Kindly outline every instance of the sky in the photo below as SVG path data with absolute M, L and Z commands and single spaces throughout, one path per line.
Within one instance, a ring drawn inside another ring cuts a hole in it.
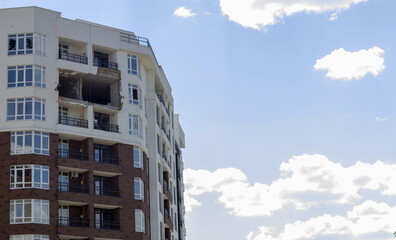
M 187 240 L 298 240 L 302 239 L 329 240 L 367 240 L 394 239 L 393 234 L 396 229 L 396 82 L 396 29 L 393 25 L 396 21 L 396 1 L 391 0 L 114 0 L 110 2 L 86 0 L 3 0 L 3 7 L 38 6 L 62 12 L 63 17 L 90 21 L 135 32 L 139 36 L 148 37 L 158 60 L 163 67 L 171 86 L 175 102 L 175 112 L 180 114 L 180 120 L 186 136 L 186 147 L 183 151 L 187 236 Z

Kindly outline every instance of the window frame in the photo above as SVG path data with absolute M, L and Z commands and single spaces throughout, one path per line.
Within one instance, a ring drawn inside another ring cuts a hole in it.
M 129 103 L 132 104 L 141 106 L 141 91 L 139 86 L 135 84 L 128 84 L 128 89 Z M 135 94 L 136 91 L 136 96 Z M 135 89 L 135 93 L 134 91 Z
M 135 209 L 135 232 L 140 232 L 145 233 L 145 215 L 143 211 L 139 209 Z M 140 221 L 140 226 L 139 224 Z
M 45 34 L 33 33 L 21 33 L 17 34 L 9 34 L 8 37 L 8 56 L 23 55 L 33 54 L 38 55 L 45 56 L 46 54 L 45 47 L 46 49 L 46 36 Z M 15 45 L 12 48 L 11 41 L 12 40 L 13 40 Z
M 134 136 L 138 136 L 140 137 L 142 136 L 141 131 L 141 120 L 139 115 L 137 115 L 129 114 L 129 118 L 128 116 L 129 122 L 129 134 Z M 137 124 L 137 127 L 135 127 L 135 124 Z
M 19 131 L 17 132 L 11 132 L 11 138 L 10 153 L 11 155 L 34 154 L 45 155 L 49 155 L 50 142 L 49 139 L 50 136 L 49 133 L 36 131 Z M 26 145 L 28 136 L 30 139 L 30 145 Z M 18 147 L 18 141 L 22 146 L 23 147 Z
M 35 87 L 46 88 L 45 80 L 46 70 L 46 66 L 36 65 L 21 65 L 19 66 L 8 66 L 7 71 L 7 88 L 30 87 Z M 28 80 L 29 76 L 32 79 Z
M 10 202 L 10 207 L 9 224 L 19 224 L 32 223 L 45 224 L 49 224 L 50 212 L 50 204 L 49 200 L 33 199 L 11 199 Z M 45 208 L 47 212 L 45 217 Z M 19 213 L 17 212 L 22 211 Z
M 45 114 L 45 110 L 46 100 L 41 98 L 30 97 L 28 98 L 7 99 L 7 121 L 31 120 L 36 120 L 45 121 L 46 119 Z M 29 111 L 29 105 L 30 107 L 30 114 Z
M 49 235 L 31 234 L 20 234 L 16 235 L 10 235 L 10 236 L 9 240 L 50 240 L 50 239 Z
M 10 189 L 23 189 L 28 188 L 49 189 L 49 184 L 50 179 L 49 174 L 50 174 L 48 166 L 40 165 L 10 165 Z M 31 177 L 31 181 L 26 181 L 26 174 L 27 170 L 30 170 Z M 21 182 L 18 178 L 19 172 L 21 172 L 22 180 Z M 39 181 L 36 181 L 37 176 L 39 176 Z
M 133 160 L 134 168 L 139 168 L 143 170 L 144 169 L 144 165 L 143 152 L 139 147 L 135 146 L 134 145 L 133 154 Z
M 127 56 L 128 68 L 128 74 L 137 75 L 138 75 L 138 58 L 137 56 L 132 54 L 128 54 Z
M 144 201 L 145 195 L 144 182 L 141 178 L 137 177 L 134 177 L 134 199 L 136 200 L 140 200 Z

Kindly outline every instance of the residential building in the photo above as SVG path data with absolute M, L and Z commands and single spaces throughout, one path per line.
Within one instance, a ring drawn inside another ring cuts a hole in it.
M 68 240 L 72 239 L 107 240 L 134 239 L 151 240 L 185 240 L 183 190 L 183 163 L 181 150 L 185 144 L 184 133 L 179 122 L 179 116 L 174 113 L 174 103 L 169 83 L 152 50 L 149 40 L 131 32 L 84 21 L 62 18 L 61 13 L 36 7 L 0 9 L 0 94 L 0 160 L 0 239 L 19 240 Z

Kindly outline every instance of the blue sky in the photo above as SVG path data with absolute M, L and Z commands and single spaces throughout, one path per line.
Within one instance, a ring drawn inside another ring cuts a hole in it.
M 63 17 L 74 19 L 78 18 L 135 32 L 139 36 L 148 37 L 173 89 L 176 112 L 180 114 L 186 137 L 186 147 L 184 151 L 186 190 L 186 201 L 189 211 L 186 217 L 188 240 L 211 239 L 286 240 L 299 239 L 391 239 L 396 226 L 396 177 L 396 93 L 396 29 L 395 0 L 387 0 L 165 0 L 158 1 L 116 0 L 104 3 L 96 1 L 4 0 L 4 7 L 30 6 L 34 5 L 62 12 Z

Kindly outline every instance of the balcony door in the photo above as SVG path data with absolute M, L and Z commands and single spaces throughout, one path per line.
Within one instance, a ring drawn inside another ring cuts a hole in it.
M 94 123 L 95 126 L 93 126 L 97 129 L 108 131 L 110 130 L 110 115 L 108 114 L 101 113 L 95 112 L 94 115 L 95 122 Z
M 105 209 L 95 209 L 95 228 L 102 228 L 107 229 L 111 228 L 111 224 L 112 220 L 111 215 L 111 210 Z
M 69 226 L 69 206 L 65 205 L 59 205 L 58 209 L 59 221 L 59 225 L 62 226 Z
M 97 176 L 95 176 L 95 195 L 109 195 L 109 192 L 111 188 L 111 179 L 107 177 Z
M 58 109 L 59 123 L 60 124 L 68 125 L 68 108 L 63 107 L 59 107 Z
M 59 191 L 68 191 L 69 189 L 69 172 L 64 172 L 60 171 L 58 177 Z
M 95 51 L 94 54 L 94 61 L 97 61 L 97 66 L 100 67 L 108 67 L 109 60 L 109 56 L 108 54 Z
M 69 141 L 64 139 L 59 139 L 58 142 L 58 156 L 64 158 L 68 158 L 69 148 Z
M 107 162 L 109 161 L 110 153 L 110 146 L 98 144 L 96 144 L 94 145 L 95 157 L 95 162 Z

